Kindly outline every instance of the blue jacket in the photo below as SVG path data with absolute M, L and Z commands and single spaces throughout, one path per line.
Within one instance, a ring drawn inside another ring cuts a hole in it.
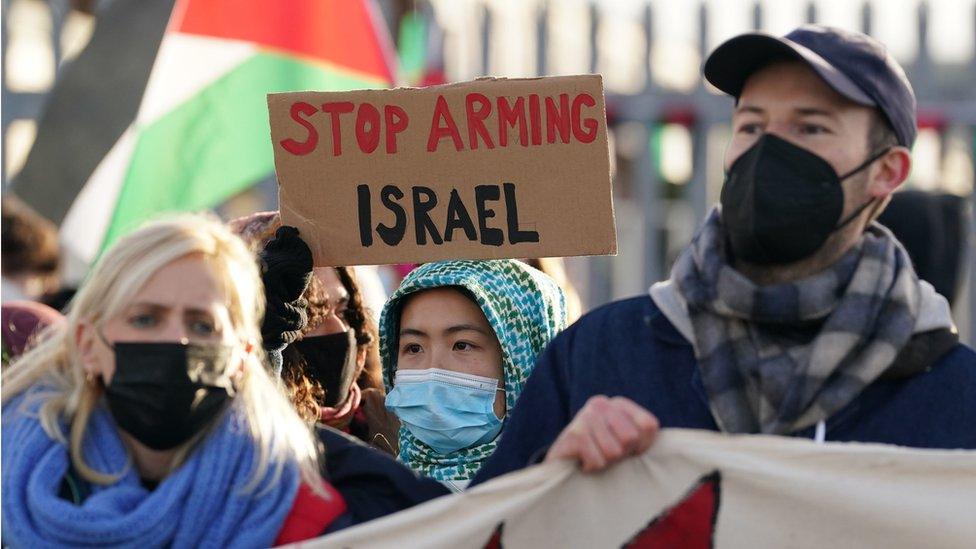
M 522 468 L 539 458 L 592 395 L 625 396 L 651 411 L 664 427 L 696 428 L 717 431 L 691 344 L 676 329 L 648 295 L 608 304 L 589 313 L 554 339 L 541 357 L 509 419 L 496 451 L 479 472 L 473 484 Z M 961 343 L 943 356 L 927 371 L 906 379 L 876 381 L 846 407 L 826 420 L 826 440 L 886 443 L 914 447 L 953 449 L 976 449 L 976 352 Z M 814 427 L 794 434 L 812 439 Z

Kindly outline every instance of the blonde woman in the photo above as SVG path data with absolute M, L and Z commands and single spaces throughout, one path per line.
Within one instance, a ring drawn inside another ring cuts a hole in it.
M 346 507 L 341 495 L 321 480 L 316 439 L 266 372 L 259 357 L 263 294 L 253 256 L 241 241 L 215 220 L 198 216 L 184 216 L 150 224 L 124 238 L 105 254 L 77 295 L 65 321 L 3 373 L 2 478 L 3 545 L 16 546 L 264 547 L 319 535 L 342 522 Z

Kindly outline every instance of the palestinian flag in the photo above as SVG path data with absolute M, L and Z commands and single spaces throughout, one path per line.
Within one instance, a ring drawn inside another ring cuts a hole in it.
M 386 28 L 370 0 L 177 0 L 165 31 L 136 116 L 117 142 L 98 164 L 71 205 L 61 226 L 62 240 L 76 256 L 90 260 L 114 240 L 156 214 L 169 211 L 191 211 L 213 207 L 274 173 L 266 101 L 267 92 L 302 90 L 340 90 L 386 87 L 393 83 L 392 53 Z

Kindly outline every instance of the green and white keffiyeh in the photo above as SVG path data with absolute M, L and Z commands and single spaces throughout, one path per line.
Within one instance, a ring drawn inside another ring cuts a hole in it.
M 534 366 L 536 357 L 566 324 L 565 300 L 562 290 L 549 276 L 517 260 L 453 260 L 425 264 L 410 273 L 386 303 L 380 319 L 380 352 L 385 383 L 388 391 L 392 388 L 397 366 L 397 335 L 399 331 L 400 313 L 404 298 L 420 291 L 449 286 L 463 287 L 473 295 L 499 340 L 503 355 L 504 384 L 506 393 L 506 410 L 511 412 Z M 417 439 L 402 426 L 399 432 L 400 453 L 399 458 L 414 470 L 438 480 L 470 480 L 496 448 L 494 441 L 445 455 L 439 454 Z

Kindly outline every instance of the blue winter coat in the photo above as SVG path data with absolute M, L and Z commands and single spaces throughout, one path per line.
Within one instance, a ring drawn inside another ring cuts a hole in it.
M 592 395 L 625 396 L 651 411 L 664 427 L 696 428 L 717 431 L 692 347 L 647 295 L 608 304 L 589 313 L 554 339 L 541 357 L 510 417 L 495 454 L 484 465 L 472 484 L 522 468 L 539 458 Z M 826 441 L 872 442 L 924 448 L 976 449 L 976 352 L 961 343 L 943 356 L 927 371 L 905 379 L 876 381 L 846 407 L 826 420 Z M 794 434 L 812 439 L 814 427 Z

